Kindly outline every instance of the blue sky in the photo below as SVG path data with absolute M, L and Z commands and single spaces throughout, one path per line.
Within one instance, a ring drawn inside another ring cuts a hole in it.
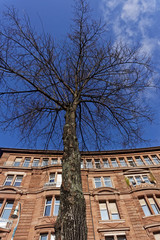
M 141 49 L 152 57 L 153 65 L 157 72 L 160 72 L 160 23 L 160 1 L 156 0 L 103 0 L 90 0 L 90 5 L 93 10 L 94 15 L 102 18 L 107 23 L 107 27 L 110 37 L 116 41 L 120 40 L 126 42 L 131 46 L 138 43 L 143 48 Z M 72 7 L 74 0 L 0 0 L 0 16 L 7 6 L 9 7 L 13 6 L 18 9 L 20 15 L 27 13 L 30 17 L 31 21 L 34 25 L 37 31 L 38 31 L 42 28 L 41 21 L 46 32 L 50 32 L 56 41 L 61 41 L 69 30 L 69 26 L 72 18 Z M 151 90 L 153 91 L 148 92 L 147 99 L 153 107 L 155 121 L 151 124 L 145 124 L 143 137 L 151 141 L 145 144 L 141 144 L 137 147 L 160 146 L 160 117 L 159 110 L 160 100 L 158 91 Z M 17 148 L 28 147 L 19 142 L 19 134 L 17 133 L 0 132 L 0 147 L 15 147 Z M 36 148 L 43 148 L 40 142 Z M 155 76 L 157 79 L 157 75 L 155 72 Z M 116 147 L 120 149 L 120 146 Z

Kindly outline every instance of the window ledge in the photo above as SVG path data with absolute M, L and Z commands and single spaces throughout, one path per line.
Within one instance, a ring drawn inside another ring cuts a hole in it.
M 144 216 L 141 218 L 145 219 L 151 217 L 152 218 L 158 216 L 160 216 L 160 212 L 159 214 L 156 214 L 148 216 Z
M 122 223 L 125 222 L 125 219 L 120 219 L 116 220 L 100 220 L 97 222 L 102 223 L 116 223 L 114 222 L 118 223 Z

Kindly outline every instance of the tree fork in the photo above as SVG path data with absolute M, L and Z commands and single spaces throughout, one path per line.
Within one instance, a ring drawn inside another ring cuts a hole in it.
M 86 214 L 86 206 L 85 201 L 82 190 L 81 175 L 81 171 L 80 167 L 81 157 L 79 149 L 78 142 L 76 135 L 76 110 L 72 107 L 68 107 L 66 112 L 64 129 L 63 134 L 64 151 L 63 155 L 62 168 L 62 182 L 60 198 L 60 207 L 59 212 L 55 226 L 56 240 L 87 240 L 87 235 Z

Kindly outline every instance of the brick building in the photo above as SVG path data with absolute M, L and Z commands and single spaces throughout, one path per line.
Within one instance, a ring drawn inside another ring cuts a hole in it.
M 86 201 L 87 210 L 88 240 L 151 240 L 160 240 L 160 147 L 153 148 L 99 152 L 83 152 L 81 166 L 83 190 Z M 16 240 L 54 240 L 54 230 L 53 226 L 58 212 L 62 169 L 61 164 L 62 152 L 56 151 L 27 150 L 19 149 L 0 149 L 0 227 L 0 240 L 10 240 L 18 220 L 11 217 L 18 203 L 21 208 L 20 220 L 14 238 Z

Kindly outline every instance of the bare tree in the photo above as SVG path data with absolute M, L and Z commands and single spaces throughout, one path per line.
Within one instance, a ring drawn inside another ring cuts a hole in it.
M 140 139 L 139 128 L 143 119 L 149 119 L 147 109 L 145 105 L 145 98 L 144 91 L 149 85 L 149 81 L 151 74 L 149 59 L 142 54 L 138 48 L 128 48 L 124 43 L 113 44 L 105 38 L 106 36 L 104 32 L 105 28 L 100 22 L 93 21 L 90 16 L 88 5 L 86 0 L 79 0 L 75 8 L 75 15 L 71 31 L 63 45 L 59 46 L 55 44 L 51 36 L 46 34 L 39 34 L 32 28 L 28 18 L 20 19 L 14 9 L 9 10 L 6 15 L 7 19 L 7 26 L 3 26 L 0 31 L 0 62 L 1 90 L 0 94 L 1 108 L 1 123 L 5 124 L 5 127 L 19 128 L 26 138 L 36 130 L 34 137 L 45 134 L 47 143 L 54 138 L 55 133 L 63 134 L 63 139 L 64 151 L 62 165 L 62 182 L 60 198 L 60 209 L 55 227 L 56 233 L 56 239 L 67 240 L 87 240 L 87 232 L 85 208 L 85 200 L 82 191 L 80 167 L 81 156 L 80 155 L 78 138 L 82 147 L 86 147 L 88 139 L 94 139 L 98 147 L 103 140 L 112 140 L 112 132 L 117 131 L 127 143 L 136 141 Z

